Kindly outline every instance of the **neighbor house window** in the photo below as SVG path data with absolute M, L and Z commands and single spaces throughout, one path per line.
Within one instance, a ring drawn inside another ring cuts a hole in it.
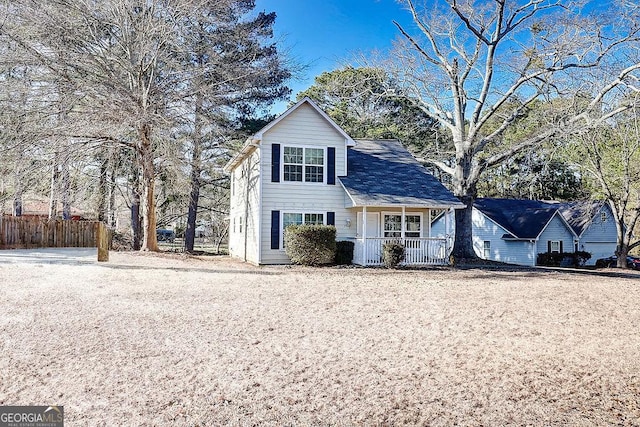
M 239 218 L 239 232 L 242 233 L 243 231 L 243 218 L 241 215 Z
M 324 149 L 317 148 L 289 147 L 285 146 L 283 150 L 283 171 L 284 181 L 297 182 L 323 182 L 324 178 Z
M 484 259 L 490 259 L 491 255 L 491 242 L 489 241 L 484 241 L 483 244 L 483 249 Z
M 402 215 L 396 214 L 386 214 L 384 217 L 384 237 L 401 237 L 402 233 Z M 419 238 L 421 235 L 421 225 L 422 215 L 410 214 L 405 216 L 405 225 L 404 234 L 406 238 Z
M 560 253 L 560 242 L 558 241 L 550 241 L 550 252 L 553 253 Z
M 607 213 L 605 212 L 601 212 L 601 222 L 606 222 L 607 220 Z
M 282 218 L 283 225 L 282 223 L 283 237 L 284 235 L 284 231 L 288 225 L 300 225 L 304 224 L 311 225 L 324 225 L 324 213 L 283 213 Z M 284 248 L 284 238 L 282 247 Z

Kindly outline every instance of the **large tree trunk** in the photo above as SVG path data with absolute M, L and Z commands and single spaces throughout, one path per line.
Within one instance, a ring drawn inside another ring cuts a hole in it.
M 159 251 L 156 233 L 156 226 L 157 222 L 156 217 L 155 194 L 154 195 L 155 185 L 155 171 L 153 161 L 153 148 L 151 142 L 151 128 L 149 124 L 143 124 L 139 130 L 139 160 L 141 164 L 142 174 L 143 214 L 143 238 L 141 250 L 146 251 Z
M 131 165 L 130 187 L 131 189 L 131 205 L 130 209 L 131 213 L 132 248 L 134 250 L 140 250 L 142 239 L 142 224 L 140 212 L 141 201 L 140 194 L 140 186 L 138 162 L 134 161 Z
M 473 205 L 477 195 L 476 182 L 470 179 L 472 170 L 472 154 L 468 153 L 462 153 L 456 156 L 456 165 L 453 177 L 454 193 L 466 207 L 462 209 L 455 210 L 455 233 L 454 244 L 452 255 L 456 261 L 465 260 L 473 260 L 479 258 L 473 248 L 473 226 L 472 219 Z
M 191 175 L 190 184 L 191 188 L 188 208 L 187 225 L 185 232 L 185 250 L 193 253 L 195 240 L 195 231 L 197 219 L 197 214 L 199 199 L 199 195 L 201 184 L 201 180 L 202 166 L 201 168 L 203 146 L 202 148 L 202 108 L 203 98 L 201 93 L 196 94 L 193 142 L 193 147 L 191 163 Z
M 117 174 L 120 155 L 120 147 L 115 147 L 112 151 L 112 157 L 110 162 L 109 175 L 108 190 L 109 194 L 108 199 L 108 223 L 110 227 L 115 228 L 117 224 L 116 206 Z
M 475 198 L 469 195 L 460 197 L 461 201 L 466 205 L 465 209 L 455 209 L 455 232 L 454 245 L 452 255 L 456 261 L 473 259 L 477 259 L 478 257 L 473 248 L 472 227 L 472 211 Z
M 100 171 L 98 190 L 98 204 L 97 208 L 98 214 L 98 221 L 102 222 L 106 222 L 107 218 L 107 210 L 108 182 L 107 178 L 109 162 L 108 150 L 104 147 L 101 151 L 99 158 L 100 164 L 99 173 Z
M 192 166 L 191 179 L 191 188 L 188 209 L 187 224 L 185 232 L 185 250 L 188 252 L 193 252 L 195 241 L 195 233 L 200 186 L 200 174 L 201 172 L 199 167 Z

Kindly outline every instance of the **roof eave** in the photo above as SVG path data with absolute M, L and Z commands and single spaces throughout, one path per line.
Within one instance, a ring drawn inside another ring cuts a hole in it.
M 261 141 L 260 139 L 252 138 L 248 138 L 245 143 L 241 150 L 228 161 L 223 168 L 224 173 L 229 173 L 249 155 L 258 147 Z

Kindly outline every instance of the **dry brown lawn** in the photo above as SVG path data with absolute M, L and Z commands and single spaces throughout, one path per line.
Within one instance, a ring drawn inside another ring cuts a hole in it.
M 411 272 L 353 268 L 252 267 L 224 258 L 197 259 L 112 252 L 110 263 L 0 264 L 0 405 L 64 405 L 67 426 L 161 425 L 196 426 L 223 425 L 363 425 L 496 426 L 501 425 L 566 426 L 640 425 L 640 279 L 554 272 L 431 269 Z

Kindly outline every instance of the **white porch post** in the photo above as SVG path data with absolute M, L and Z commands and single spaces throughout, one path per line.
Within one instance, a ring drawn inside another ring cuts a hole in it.
M 445 224 L 445 236 L 444 234 L 445 240 L 445 257 L 449 252 L 449 216 L 451 212 L 451 208 L 445 210 L 444 214 Z
M 427 216 L 426 220 L 427 224 L 427 237 L 429 238 L 433 237 L 431 235 L 431 209 L 427 209 Z M 446 223 L 445 226 L 446 228 Z
M 405 230 L 406 226 L 405 221 L 406 221 L 405 214 L 406 209 L 404 205 L 402 207 L 401 227 L 401 239 L 403 242 L 404 245 L 405 234 Z
M 363 247 L 363 265 L 367 265 L 368 264 L 367 259 L 367 239 L 366 241 L 367 233 L 367 208 L 365 204 L 363 207 L 363 218 L 362 231 L 363 237 L 362 235 Z

